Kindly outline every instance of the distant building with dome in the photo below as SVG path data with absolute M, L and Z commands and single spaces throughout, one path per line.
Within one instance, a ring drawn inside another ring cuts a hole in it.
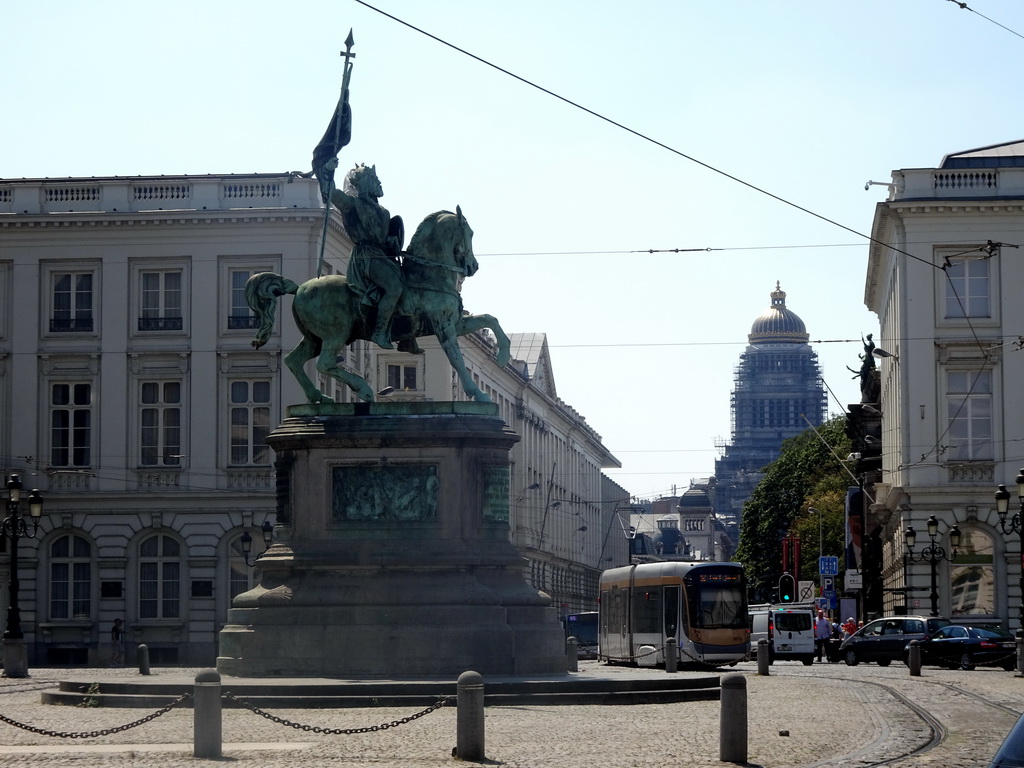
M 827 396 L 816 354 L 808 343 L 809 337 L 803 320 L 786 306 L 786 294 L 777 282 L 769 308 L 754 321 L 748 336 L 749 344 L 741 355 L 736 369 L 731 403 L 732 415 L 732 434 L 730 442 L 719 446 L 723 454 L 716 461 L 715 509 L 720 520 L 738 523 L 744 504 L 763 475 L 762 470 L 779 456 L 782 442 L 805 431 L 811 425 L 818 427 L 827 416 Z

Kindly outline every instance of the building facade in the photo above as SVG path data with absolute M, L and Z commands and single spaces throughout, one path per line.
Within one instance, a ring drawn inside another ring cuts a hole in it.
M 762 469 L 780 455 L 782 442 L 822 423 L 827 416 L 827 396 L 815 352 L 808 343 L 809 335 L 802 319 L 786 306 L 786 294 L 778 283 L 771 293 L 771 306 L 755 320 L 748 335 L 749 344 L 741 355 L 735 374 L 731 403 L 732 421 L 731 442 L 721 446 L 722 454 L 716 461 L 715 509 L 722 522 L 739 524 L 743 505 L 763 476 Z
M 888 199 L 876 206 L 865 289 L 865 304 L 880 317 L 880 338 L 874 354 L 881 359 L 881 482 L 875 485 L 867 526 L 881 531 L 886 609 L 931 613 L 933 574 L 937 585 L 937 612 L 959 622 L 991 622 L 1018 629 L 1021 606 L 1020 533 L 1004 533 L 994 503 L 994 493 L 1001 482 L 1013 491 L 1010 516 L 1019 510 L 1014 478 L 1024 462 L 1021 446 L 1024 405 L 1013 393 L 1024 372 L 1020 330 L 1024 325 L 1024 307 L 1015 294 L 1024 281 L 1019 245 L 1024 242 L 1024 141 L 950 154 L 935 168 L 894 170 Z M 939 522 L 935 541 L 946 557 L 922 559 L 922 546 L 930 542 L 926 527 L 931 515 Z M 906 528 L 913 527 L 917 537 L 912 559 L 907 557 Z M 961 536 L 955 560 L 950 534 L 955 525 Z
M 317 274 L 324 214 L 316 182 L 288 174 L 0 180 L 0 464 L 46 498 L 38 537 L 19 541 L 19 603 L 31 664 L 88 664 L 108 661 L 104 644 L 115 618 L 125 619 L 129 647 L 145 642 L 154 663 L 212 664 L 218 634 L 233 596 L 251 587 L 254 573 L 241 546 L 243 534 L 254 535 L 254 557 L 261 549 L 259 528 L 275 518 L 274 457 L 263 438 L 282 420 L 284 406 L 306 400 L 281 359 L 300 339 L 283 299 L 271 342 L 257 351 L 250 346 L 255 320 L 244 299 L 244 283 L 254 272 L 275 271 L 300 282 Z M 591 532 L 601 529 L 622 491 L 601 474 L 601 468 L 618 464 L 584 420 L 516 360 L 501 369 L 494 363 L 493 342 L 483 333 L 463 340 L 468 363 L 521 440 L 513 452 L 512 491 L 541 482 L 548 502 L 546 524 L 535 506 L 521 509 L 513 502 L 513 527 L 541 528 L 529 570 L 559 603 L 588 608 L 596 597 L 596 571 L 628 560 L 624 536 L 599 542 Z M 436 344 L 420 356 L 391 352 L 360 342 L 340 351 L 339 362 L 394 398 L 449 400 L 464 397 Z M 325 272 L 344 272 L 352 245 L 334 211 L 326 229 Z M 0 609 L 6 614 L 11 557 L 0 551 Z M 351 392 L 320 376 L 320 388 L 341 403 L 353 400 Z M 558 512 L 563 506 L 585 520 L 575 527 Z

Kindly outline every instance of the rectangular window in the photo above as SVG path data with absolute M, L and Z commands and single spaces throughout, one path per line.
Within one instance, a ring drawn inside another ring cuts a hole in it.
M 140 314 L 138 325 L 139 331 L 183 330 L 182 293 L 182 271 L 174 271 L 146 271 L 140 273 Z
M 52 543 L 50 551 L 51 558 L 50 573 L 50 619 L 89 618 L 91 614 L 91 548 L 87 540 L 75 535 L 70 534 L 59 537 Z
M 394 388 L 397 391 L 415 391 L 417 388 L 417 370 L 418 366 L 415 364 L 393 364 L 389 363 L 386 367 L 387 386 Z
M 172 619 L 180 617 L 180 547 L 177 542 L 165 535 L 156 535 L 144 541 L 140 548 L 139 577 L 139 617 L 143 619 Z
M 991 317 L 989 266 L 991 261 L 987 258 L 951 258 L 946 267 L 945 318 L 963 318 L 967 317 L 984 318 Z
M 268 466 L 271 462 L 270 448 L 265 442 L 270 430 L 270 408 L 271 386 L 270 381 L 258 380 L 253 381 L 237 380 L 230 383 L 230 464 L 234 466 Z
M 89 467 L 91 460 L 91 418 L 92 414 L 91 383 L 54 383 L 51 387 L 50 416 L 50 464 L 56 467 Z
M 140 397 L 140 463 L 144 466 L 159 466 L 176 467 L 181 465 L 181 382 L 142 382 Z
M 246 300 L 245 287 L 248 280 L 254 273 L 250 270 L 230 270 L 230 303 L 228 319 L 228 329 L 255 329 L 258 324 L 255 317 Z
M 50 324 L 50 332 L 93 332 L 93 273 L 86 273 L 59 273 L 53 275 L 52 313 Z
M 946 455 L 947 460 L 991 460 L 993 456 L 993 396 L 991 371 L 949 371 L 946 375 L 946 403 L 948 426 L 946 437 L 941 440 L 948 448 Z

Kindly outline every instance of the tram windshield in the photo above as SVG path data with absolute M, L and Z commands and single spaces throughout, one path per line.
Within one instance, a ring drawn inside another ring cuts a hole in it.
M 710 568 L 697 570 L 685 576 L 691 626 L 707 629 L 722 628 L 745 628 L 748 624 L 746 594 L 746 589 L 741 569 Z

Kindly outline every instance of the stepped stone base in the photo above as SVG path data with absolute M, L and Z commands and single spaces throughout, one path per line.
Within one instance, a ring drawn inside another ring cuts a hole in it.
M 388 404 L 295 407 L 268 440 L 278 454 L 279 509 L 274 543 L 258 561 L 259 585 L 235 599 L 220 638 L 219 672 L 238 677 L 326 677 L 455 676 L 468 669 L 491 675 L 563 674 L 567 669 L 563 634 L 549 596 L 528 586 L 523 575 L 526 562 L 509 542 L 508 452 L 518 437 L 504 426 L 493 405 L 473 403 Z

